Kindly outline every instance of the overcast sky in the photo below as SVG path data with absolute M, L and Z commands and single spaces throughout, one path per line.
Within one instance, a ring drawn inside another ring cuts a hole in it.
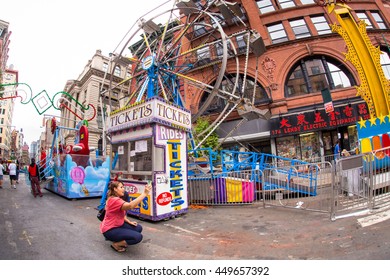
M 126 34 L 138 19 L 146 13 L 166 2 L 172 7 L 173 0 L 150 0 L 134 1 L 112 0 L 108 1 L 98 0 L 69 0 L 65 1 L 49 0 L 12 0 L 10 1 L 2 1 L 0 11 L 0 19 L 9 23 L 9 31 L 12 31 L 8 63 L 14 65 L 14 69 L 19 71 L 19 83 L 26 83 L 32 88 L 33 97 L 45 89 L 51 99 L 58 92 L 63 90 L 67 80 L 77 79 L 88 61 L 95 53 L 97 49 L 101 49 L 103 54 L 107 56 L 110 52 L 114 52 Z M 18 130 L 23 129 L 25 141 L 29 146 L 32 141 L 38 140 L 43 130 L 42 126 L 43 116 L 38 113 L 32 103 L 23 104 L 17 98 L 14 115 L 13 124 Z M 59 111 L 52 109 L 44 113 L 46 114 L 59 115 Z M 167 10 L 169 6 L 165 6 L 159 10 Z

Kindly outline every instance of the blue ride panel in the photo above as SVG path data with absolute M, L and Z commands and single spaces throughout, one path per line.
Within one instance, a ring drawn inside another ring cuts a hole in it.
M 54 178 L 45 188 L 67 198 L 73 199 L 91 197 L 101 197 L 110 179 L 110 157 L 103 158 L 102 156 L 94 160 L 88 159 L 89 164 L 86 167 L 77 165 L 70 154 L 61 154 L 53 159 L 52 167 Z

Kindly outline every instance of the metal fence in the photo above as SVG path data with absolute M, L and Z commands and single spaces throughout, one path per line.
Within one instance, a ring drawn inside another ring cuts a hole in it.
M 334 200 L 332 212 L 332 219 L 336 219 L 345 216 L 354 215 L 359 212 L 369 212 L 381 208 L 386 208 L 390 206 L 390 150 L 385 148 L 373 152 L 342 158 L 337 162 L 335 170 L 334 195 Z
M 258 203 L 264 207 L 282 207 L 321 212 L 326 213 L 333 220 L 361 212 L 368 212 L 376 209 L 390 206 L 390 150 L 383 149 L 368 153 L 343 157 L 335 163 L 333 156 L 326 158 L 330 161 L 323 161 L 325 158 L 312 159 L 310 163 L 300 164 L 279 161 L 272 164 L 263 169 L 256 169 L 237 171 L 207 173 L 189 177 L 189 200 L 191 204 L 210 205 L 237 205 Z
M 226 205 L 249 204 L 259 202 L 261 197 L 261 189 L 263 177 L 261 170 L 242 170 L 244 171 L 221 172 L 202 174 L 193 176 L 189 176 L 188 180 L 189 186 L 189 200 L 191 204 L 210 205 Z

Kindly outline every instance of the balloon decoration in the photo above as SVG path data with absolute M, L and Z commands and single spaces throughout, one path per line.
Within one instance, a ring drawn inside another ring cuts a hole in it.
M 70 173 L 71 177 L 72 180 L 76 183 L 80 184 L 82 190 L 87 197 L 89 193 L 84 183 L 85 175 L 84 169 L 81 167 L 77 166 L 72 169 Z

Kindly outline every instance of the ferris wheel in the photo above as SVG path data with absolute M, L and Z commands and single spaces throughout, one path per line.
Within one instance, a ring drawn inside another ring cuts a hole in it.
M 246 120 L 256 118 L 269 119 L 270 111 L 257 109 L 253 104 L 253 97 L 243 93 L 248 91 L 245 87 L 247 78 L 248 60 L 250 54 L 256 56 L 256 51 L 251 50 L 251 45 L 255 44 L 260 37 L 255 31 L 249 30 L 243 19 L 244 15 L 242 10 L 236 2 L 232 3 L 225 1 L 203 1 L 184 0 L 180 1 L 166 1 L 165 5 L 171 6 L 163 11 L 161 6 L 157 7 L 137 20 L 128 32 L 127 38 L 123 40 L 119 52 L 115 54 L 113 60 L 112 75 L 119 64 L 128 66 L 128 77 L 118 84 L 114 84 L 111 74 L 110 88 L 114 88 L 121 84 L 128 84 L 129 92 L 122 98 L 121 107 L 133 104 L 152 97 L 159 97 L 181 107 L 191 109 L 193 123 L 202 115 L 218 104 L 219 110 L 212 124 L 204 132 L 203 142 L 235 109 Z M 227 35 L 225 31 L 229 24 L 234 26 L 234 32 Z M 256 87 L 253 87 L 253 95 L 256 95 Z M 195 148 L 199 147 L 203 143 L 199 142 Z M 256 75 L 254 85 L 258 84 Z

